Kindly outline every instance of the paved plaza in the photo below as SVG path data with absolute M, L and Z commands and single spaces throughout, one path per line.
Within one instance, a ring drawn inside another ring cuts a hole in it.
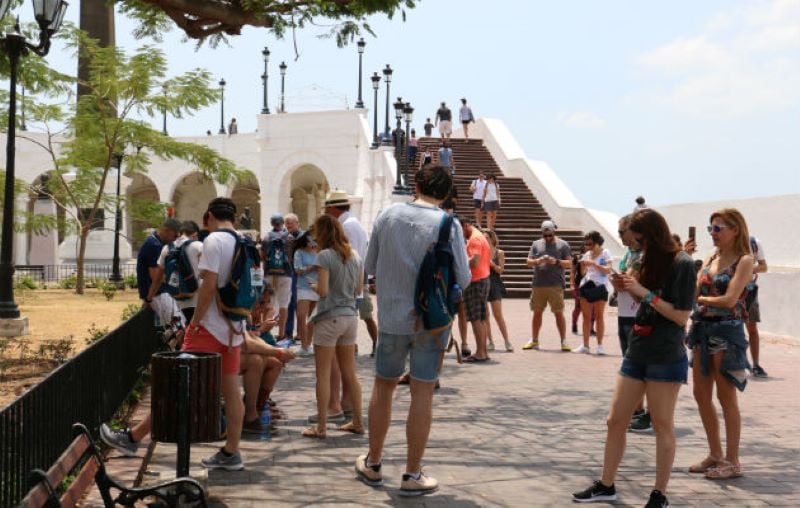
M 546 315 L 542 351 L 521 351 L 521 346 L 530 334 L 530 314 L 526 300 L 507 300 L 504 305 L 516 352 L 495 351 L 489 364 L 458 365 L 453 355 L 446 357 L 441 388 L 434 398 L 434 422 L 424 462 L 426 472 L 441 481 L 438 493 L 411 500 L 397 496 L 405 461 L 405 421 L 409 400 L 408 386 L 399 386 L 384 461 L 385 487 L 374 490 L 355 479 L 353 466 L 356 456 L 367 450 L 367 437 L 339 433 L 331 427 L 324 442 L 301 437 L 308 415 L 315 412 L 313 359 L 298 359 L 289 365 L 273 397 L 288 418 L 279 422 L 279 433 L 266 443 L 246 436 L 241 445 L 246 468 L 243 472 L 204 472 L 198 461 L 214 451 L 219 443 L 192 446 L 192 475 L 206 484 L 213 506 L 469 506 L 571 506 L 570 492 L 585 488 L 600 475 L 605 434 L 605 419 L 620 361 L 615 314 L 608 313 L 607 357 L 560 353 L 553 319 Z M 672 506 L 800 506 L 800 368 L 800 342 L 778 337 L 764 337 L 761 359 L 771 378 L 751 381 L 740 400 L 743 419 L 741 460 L 746 472 L 743 478 L 715 482 L 687 472 L 687 467 L 708 454 L 705 437 L 691 392 L 691 384 L 681 389 L 676 416 L 678 448 L 668 495 Z M 617 479 L 618 506 L 643 506 L 652 487 L 655 463 L 654 435 L 628 435 L 627 451 Z M 144 481 L 154 481 L 174 476 L 175 446 L 157 444 Z M 366 411 L 372 385 L 369 339 L 362 324 L 359 339 L 359 364 Z M 581 339 L 569 333 L 569 343 L 576 347 Z

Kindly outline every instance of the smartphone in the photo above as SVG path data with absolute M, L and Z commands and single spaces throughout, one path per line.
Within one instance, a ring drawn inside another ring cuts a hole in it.
M 689 227 L 688 237 L 689 239 L 694 240 L 696 239 L 696 227 L 692 226 Z

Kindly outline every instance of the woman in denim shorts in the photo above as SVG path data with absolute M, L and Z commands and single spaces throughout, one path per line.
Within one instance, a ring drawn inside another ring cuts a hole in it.
M 692 316 L 693 324 L 689 333 L 689 344 L 693 351 L 693 377 L 694 393 L 709 445 L 709 456 L 690 467 L 690 472 L 704 474 L 709 479 L 725 479 L 743 475 L 738 455 L 741 429 L 741 419 L 736 390 L 743 391 L 746 385 L 747 347 L 743 325 L 747 319 L 746 307 L 747 285 L 751 281 L 754 263 L 750 250 L 748 229 L 742 214 L 734 209 L 723 209 L 711 215 L 708 230 L 717 249 L 705 262 L 698 281 L 697 311 Z M 714 387 L 723 410 L 726 435 L 726 448 L 723 456 L 717 412 L 713 402 Z
M 632 275 L 613 273 L 612 283 L 617 291 L 625 291 L 642 302 L 635 318 L 634 328 L 619 374 L 607 422 L 608 428 L 601 479 L 585 490 L 573 494 L 573 500 L 580 502 L 609 501 L 617 499 L 613 481 L 624 454 L 627 428 L 633 413 L 643 396 L 647 396 L 648 406 L 656 436 L 656 470 L 655 483 L 647 506 L 668 506 L 665 494 L 675 454 L 674 411 L 680 386 L 687 382 L 688 362 L 684 343 L 685 335 L 684 330 L 693 306 L 696 281 L 696 273 L 692 259 L 685 253 L 678 250 L 663 217 L 653 209 L 641 209 L 633 215 L 629 227 L 635 241 L 641 246 L 643 253 L 638 279 Z

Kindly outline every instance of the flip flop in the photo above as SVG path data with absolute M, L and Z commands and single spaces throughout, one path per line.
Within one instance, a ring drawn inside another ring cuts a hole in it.
M 362 435 L 365 433 L 365 429 L 362 424 L 362 426 L 355 426 L 352 421 L 347 423 L 336 428 L 340 431 L 349 432 L 355 434 Z
M 689 473 L 696 474 L 702 474 L 706 473 L 710 469 L 715 467 L 721 462 L 709 457 L 707 457 L 700 462 L 693 465 L 689 467 Z
M 316 427 L 312 426 L 313 427 L 309 427 L 302 432 L 302 436 L 311 438 L 322 439 L 326 439 L 326 433 L 320 433 Z
M 478 358 L 473 356 L 469 356 L 463 360 L 466 363 L 483 363 L 488 361 L 489 360 L 488 356 L 487 358 Z
M 714 480 L 723 480 L 733 478 L 741 477 L 743 473 L 741 466 L 727 461 L 722 461 L 716 466 L 708 469 L 705 473 L 706 478 Z

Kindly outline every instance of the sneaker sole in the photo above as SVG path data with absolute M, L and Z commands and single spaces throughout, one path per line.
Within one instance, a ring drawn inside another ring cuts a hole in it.
M 368 477 L 356 469 L 357 479 L 362 482 L 371 487 L 382 487 L 384 484 L 383 479 L 374 480 Z
M 216 470 L 235 471 L 239 471 L 244 470 L 244 464 L 232 465 L 208 465 L 201 462 L 201 465 L 205 468 L 209 470 Z
M 106 440 L 101 432 L 100 437 L 101 441 L 107 446 L 119 452 L 126 457 L 131 458 L 136 457 L 138 449 L 136 450 L 131 450 L 121 447 Z
M 644 434 L 653 433 L 654 432 L 652 427 L 650 427 L 646 429 L 636 429 L 628 428 L 628 431 L 634 433 L 640 434 Z
M 612 495 L 595 496 L 591 498 L 587 499 L 578 499 L 573 497 L 573 502 L 582 503 L 588 503 L 601 502 L 614 501 L 618 498 L 615 494 Z
M 437 486 L 431 489 L 417 489 L 413 490 L 407 489 L 400 489 L 397 495 L 404 497 L 416 497 L 432 493 L 437 491 L 439 487 Z

